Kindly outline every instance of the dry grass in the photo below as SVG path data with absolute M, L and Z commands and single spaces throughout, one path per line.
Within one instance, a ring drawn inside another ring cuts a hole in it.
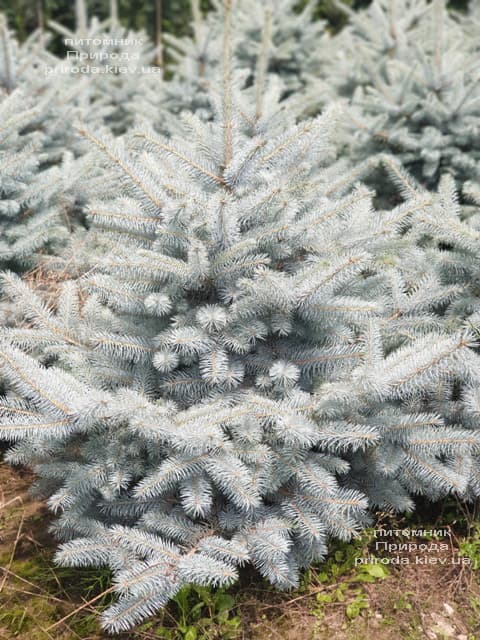
M 453 638 L 457 640 L 480 640 L 480 587 L 477 573 L 469 566 L 458 564 L 418 566 L 412 564 L 391 569 L 386 579 L 358 583 L 358 570 L 344 566 L 337 577 L 325 579 L 325 569 L 322 565 L 308 573 L 302 587 L 295 593 L 281 594 L 272 590 L 252 573 L 244 573 L 240 584 L 229 592 L 234 602 L 231 612 L 217 617 L 213 605 L 205 600 L 202 614 L 187 624 L 196 627 L 198 640 L 413 640 Z M 60 569 L 53 564 L 54 543 L 48 533 L 49 515 L 42 504 L 31 499 L 26 491 L 32 480 L 29 473 L 0 465 L 0 640 L 98 640 L 108 637 L 98 629 L 97 612 L 110 601 L 108 571 Z M 122 635 L 121 640 L 179 640 L 185 637 L 185 625 L 178 604 L 173 603 L 152 622 L 131 633 Z M 359 614 L 349 618 L 346 607 L 360 598 L 364 604 Z M 459 540 L 454 537 L 447 556 L 456 553 Z M 238 627 L 223 623 L 233 616 L 238 620 Z

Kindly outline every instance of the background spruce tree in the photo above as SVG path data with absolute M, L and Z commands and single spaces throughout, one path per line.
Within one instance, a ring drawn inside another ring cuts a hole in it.
M 92 122 L 91 114 L 94 114 L 99 124 L 104 124 L 117 134 L 124 133 L 133 122 L 133 116 L 149 88 L 156 93 L 162 94 L 163 88 L 161 83 L 162 71 L 156 65 L 157 50 L 146 32 L 129 30 L 122 26 L 118 17 L 118 3 L 114 0 L 110 4 L 110 13 L 107 20 L 101 21 L 94 15 L 90 20 L 86 0 L 75 0 L 76 15 L 75 28 L 71 30 L 55 21 L 49 21 L 49 27 L 64 38 L 69 52 L 64 63 L 74 69 L 81 66 L 99 70 L 102 72 L 91 71 L 80 75 L 80 79 L 86 85 L 81 94 L 83 105 L 82 119 Z M 75 79 L 80 74 L 75 73 Z
M 243 68 L 250 84 L 254 82 L 254 77 L 274 72 L 281 80 L 282 97 L 289 97 L 297 102 L 296 110 L 303 109 L 305 115 L 319 112 L 317 106 L 325 57 L 321 54 L 329 40 L 324 21 L 313 20 L 314 6 L 311 2 L 305 4 L 301 11 L 293 0 L 258 2 L 247 0 L 235 3 L 232 20 L 235 26 L 233 35 L 239 66 Z M 212 115 L 209 105 L 209 95 L 217 74 L 222 55 L 222 38 L 224 15 L 222 2 L 212 2 L 212 10 L 206 13 L 202 12 L 200 0 L 191 0 L 192 27 L 193 35 L 176 36 L 169 33 L 164 33 L 164 39 L 169 80 L 160 92 L 152 85 L 146 88 L 144 99 L 134 110 L 138 121 L 146 118 L 161 133 L 175 131 L 179 113 L 193 111 L 203 118 L 208 120 Z
M 18 68 L 23 56 L 19 53 L 17 43 L 7 28 L 4 18 L 0 15 L 0 37 L 3 54 L 2 76 L 0 80 L 1 145 L 0 192 L 1 197 L 0 222 L 0 263 L 4 266 L 8 264 L 23 269 L 36 263 L 37 253 L 48 245 L 53 246 L 64 241 L 67 228 L 58 211 L 62 194 L 66 197 L 65 213 L 75 199 L 72 193 L 66 196 L 65 190 L 70 190 L 75 179 L 69 171 L 67 153 L 62 169 L 56 169 L 53 163 L 57 154 L 56 141 L 49 136 L 51 123 L 44 125 L 52 115 L 52 109 L 45 112 L 43 99 L 39 99 L 35 91 L 29 91 L 18 74 Z M 53 181 L 53 188 L 48 186 L 49 178 Z
M 27 209 L 27 199 L 26 191 L 38 168 L 43 138 L 39 131 L 28 132 L 29 125 L 34 121 L 37 115 L 33 108 L 28 106 L 25 96 L 19 91 L 15 91 L 9 94 L 0 95 L 0 115 L 2 126 L 0 133 L 0 156 L 1 160 L 0 179 L 1 198 L 0 203 L 0 259 L 4 262 L 13 256 L 9 240 L 9 235 L 14 229 L 19 217 L 26 215 Z
M 37 265 L 43 254 L 61 253 L 73 230 L 83 218 L 81 189 L 85 193 L 87 184 L 98 190 L 99 186 L 96 182 L 97 171 L 90 163 L 87 148 L 72 126 L 72 122 L 85 116 L 79 96 L 86 87 L 81 78 L 76 86 L 72 76 L 59 73 L 45 74 L 45 68 L 55 70 L 62 63 L 44 48 L 49 39 L 37 33 L 20 46 L 6 24 L 4 16 L 0 16 L 1 69 L 0 82 L 0 108 L 2 112 L 2 149 L 1 186 L 2 208 L 0 216 L 0 262 L 22 272 Z M 88 120 L 96 127 L 101 123 L 93 114 Z
M 425 186 L 435 188 L 442 174 L 448 172 L 455 176 L 460 189 L 465 180 L 478 180 L 480 169 L 479 143 L 480 127 L 480 76 L 478 70 L 478 37 L 462 26 L 462 18 L 447 11 L 445 0 L 427 3 L 423 0 L 407 0 L 393 3 L 377 0 L 367 10 L 349 15 L 353 24 L 332 40 L 333 50 L 340 51 L 332 68 L 331 80 L 341 95 L 351 95 L 351 125 L 346 135 L 347 155 L 355 154 L 361 160 L 372 153 L 387 151 L 399 157 L 406 168 Z

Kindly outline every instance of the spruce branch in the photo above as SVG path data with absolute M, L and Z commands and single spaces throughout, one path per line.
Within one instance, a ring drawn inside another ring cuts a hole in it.
M 225 169 L 228 168 L 233 157 L 233 108 L 232 85 L 232 19 L 232 4 L 233 0 L 223 0 L 223 4 L 225 20 L 223 36 L 223 124 L 224 148 L 223 165 Z

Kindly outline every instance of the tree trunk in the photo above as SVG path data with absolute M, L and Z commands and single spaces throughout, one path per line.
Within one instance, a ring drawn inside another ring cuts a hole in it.
M 45 24 L 45 0 L 37 0 L 37 20 L 38 28 L 42 33 L 44 32 Z
M 157 49 L 156 57 L 155 62 L 159 67 L 163 66 L 162 36 L 162 0 L 155 0 L 155 45 Z

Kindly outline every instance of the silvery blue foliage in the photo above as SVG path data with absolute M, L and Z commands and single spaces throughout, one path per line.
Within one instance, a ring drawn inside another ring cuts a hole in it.
M 20 271 L 43 264 L 48 256 L 61 253 L 72 238 L 73 231 L 84 225 L 83 209 L 90 190 L 100 195 L 106 174 L 99 177 L 89 146 L 78 133 L 75 123 L 88 119 L 90 125 L 100 129 L 105 115 L 99 107 L 87 112 L 84 105 L 90 106 L 90 77 L 77 77 L 65 71 L 65 62 L 47 51 L 48 35 L 36 31 L 20 46 L 6 24 L 4 17 L 0 15 L 0 115 L 2 123 L 0 134 L 0 232 L 0 263 Z
M 259 6 L 251 4 L 254 46 L 231 59 L 232 29 L 243 22 L 227 0 L 218 8 L 225 20 L 223 27 L 214 15 L 196 26 L 212 24 L 221 61 L 213 60 L 201 89 L 209 113 L 192 105 L 173 123 L 168 103 L 181 83 L 164 97 L 165 128 L 155 120 L 118 138 L 88 118 L 74 127 L 78 148 L 38 171 L 36 156 L 28 153 L 12 175 L 1 173 L 3 209 L 34 205 L 57 215 L 61 204 L 84 209 L 92 229 L 87 233 L 75 232 L 73 242 L 85 245 L 72 271 L 51 300 L 9 270 L 0 276 L 4 308 L 15 308 L 24 320 L 4 323 L 0 333 L 0 436 L 12 443 L 6 459 L 35 469 L 37 488 L 58 516 L 52 530 L 63 542 L 56 560 L 68 566 L 110 566 L 118 601 L 103 613 L 103 626 L 113 633 L 127 630 L 166 604 L 186 584 L 229 586 L 247 563 L 279 589 L 295 587 L 300 569 L 326 556 L 328 538 L 350 539 L 369 522 L 374 508 L 408 511 L 414 507 L 414 495 L 476 497 L 480 494 L 478 416 L 480 412 L 478 259 L 480 198 L 473 169 L 466 172 L 471 181 L 462 185 L 462 205 L 453 176 L 442 176 L 433 192 L 405 171 L 394 155 L 352 150 L 359 162 L 337 161 L 333 143 L 344 115 L 336 103 L 308 120 L 295 97 L 286 97 L 296 79 L 269 74 L 264 21 L 259 28 Z M 442 16 L 441 5 L 404 0 L 394 44 L 378 31 L 364 27 L 386 74 L 391 58 L 400 60 L 411 32 L 422 33 L 424 15 Z M 0 117 L 15 124 L 0 136 L 0 152 L 21 158 L 28 145 L 44 145 L 44 138 L 30 128 L 30 103 L 20 110 L 21 92 L 9 88 L 0 102 Z M 18 250 L 35 236 L 16 222 L 6 233 Z M 377 1 L 370 16 L 384 23 L 387 3 Z M 377 194 L 362 183 L 383 171 Z M 79 31 L 88 29 L 82 2 L 77 2 Z M 274 56 L 295 60 L 292 52 L 282 54 L 272 34 Z
M 26 190 L 36 174 L 41 156 L 43 137 L 40 131 L 29 131 L 29 126 L 35 120 L 37 113 L 19 89 L 11 93 L 0 95 L 0 119 L 2 123 L 0 134 L 0 258 L 2 262 L 11 257 L 11 249 L 9 239 L 9 235 L 15 227 L 14 223 L 27 209 L 27 199 Z
M 445 0 L 428 3 L 423 0 L 403 0 L 399 2 L 375 0 L 367 10 L 351 13 L 351 25 L 332 40 L 332 55 L 336 56 L 331 66 L 331 81 L 338 93 L 351 99 L 351 122 L 346 141 L 347 154 L 363 158 L 372 153 L 384 151 L 397 155 L 404 165 L 425 186 L 435 188 L 442 174 L 448 172 L 455 176 L 460 187 L 465 180 L 480 179 L 480 75 L 478 69 L 478 35 L 472 27 L 476 16 L 463 19 L 447 11 Z

